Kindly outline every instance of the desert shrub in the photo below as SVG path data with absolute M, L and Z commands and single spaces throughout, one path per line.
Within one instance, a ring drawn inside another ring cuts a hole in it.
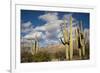
M 21 53 L 21 62 L 32 62 L 32 57 L 33 57 L 31 53 L 26 52 L 22 52 L 24 53 Z
M 86 58 L 89 59 L 90 57 L 90 47 L 89 43 L 90 45 L 89 41 L 88 44 L 87 42 L 85 46 Z
M 60 60 L 65 60 L 66 57 L 65 52 L 66 51 L 60 51 L 56 53 L 55 52 L 55 57 Z
M 39 52 L 35 54 L 34 54 L 32 58 L 33 61 L 36 62 L 42 62 L 47 61 L 51 61 L 51 58 L 49 53 L 47 52 Z
M 73 56 L 78 56 L 79 55 L 79 51 L 76 49 L 74 49 L 73 52 Z
M 27 52 L 21 53 L 21 61 L 22 63 L 29 62 L 46 62 L 54 60 L 65 60 L 66 56 L 65 55 L 65 51 L 59 51 L 55 53 L 50 53 L 47 51 L 43 51 L 41 52 L 42 51 L 38 52 L 33 55 L 32 54 Z

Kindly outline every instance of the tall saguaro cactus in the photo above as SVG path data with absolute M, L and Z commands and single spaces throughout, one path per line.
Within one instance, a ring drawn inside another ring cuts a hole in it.
M 80 25 L 79 26 L 76 30 L 76 42 L 77 48 L 79 52 L 79 56 L 81 60 L 85 55 L 85 43 L 84 34 L 83 30 L 82 21 L 80 21 Z
M 64 24 L 62 32 L 63 30 L 63 33 L 64 40 L 63 42 L 61 38 L 60 38 L 62 43 L 65 45 L 66 51 L 66 59 L 68 60 L 72 60 L 73 56 L 73 45 L 72 32 L 72 15 L 70 18 L 70 37 L 69 35 L 70 39 L 69 41 L 68 36 L 68 32 L 66 27 L 65 18 L 64 20 Z
M 38 49 L 38 41 L 36 40 L 35 39 L 35 43 L 34 46 L 35 44 L 34 49 L 35 53 L 37 53 Z
M 77 47 L 76 48 L 79 52 L 79 56 L 80 60 L 82 57 L 82 52 L 81 47 L 82 49 L 81 43 L 81 39 L 80 34 L 81 36 L 79 26 L 76 30 L 76 45 Z
M 61 30 L 63 35 L 64 41 L 63 41 L 61 37 L 60 39 L 63 45 L 65 45 L 65 49 L 66 51 L 65 52 L 66 56 L 66 60 L 69 60 L 69 52 L 68 39 L 68 32 L 66 26 L 66 22 L 65 21 L 66 21 L 64 17 L 64 23 L 64 24 L 60 26 L 62 27 L 63 26 L 62 30 Z
M 67 41 L 68 43 L 68 33 L 66 27 L 66 23 L 64 18 L 64 24 L 63 31 L 63 35 L 65 44 L 66 52 L 66 58 L 68 61 L 69 57 L 69 51 Z
M 37 34 L 35 37 L 34 43 L 32 49 L 32 53 L 33 55 L 37 53 L 39 49 L 39 41 L 38 43 Z
M 84 34 L 83 30 L 82 21 L 80 21 L 80 42 L 82 47 L 81 48 L 83 58 L 85 55 L 85 43 Z
M 75 39 L 76 47 L 75 47 L 78 51 L 78 45 L 79 47 L 78 42 L 78 29 L 77 31 L 78 27 L 75 31 Z
M 72 16 L 70 16 L 70 41 L 69 45 L 70 49 L 69 47 L 70 51 L 70 60 L 72 60 L 73 56 L 73 44 L 72 31 Z
M 36 34 L 35 36 L 35 43 L 36 41 L 35 48 L 35 53 L 37 53 L 39 49 L 39 44 L 38 39 Z

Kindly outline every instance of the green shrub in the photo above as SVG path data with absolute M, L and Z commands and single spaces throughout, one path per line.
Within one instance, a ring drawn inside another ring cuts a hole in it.
M 32 58 L 34 62 L 42 62 L 47 61 L 51 61 L 51 58 L 49 53 L 47 52 L 40 52 L 36 53 L 34 56 L 33 54 L 33 58 Z
M 23 52 L 22 54 L 21 52 L 21 62 L 32 62 L 33 60 L 32 59 L 33 55 L 32 54 L 27 52 Z
M 41 51 L 43 52 L 37 52 L 36 54 L 32 55 L 32 54 L 27 52 L 21 53 L 21 61 L 22 63 L 29 62 L 46 62 L 54 60 L 65 60 L 66 56 L 65 58 L 65 51 L 61 51 L 54 53 L 48 53 L 48 51 L 43 51 L 45 52 Z

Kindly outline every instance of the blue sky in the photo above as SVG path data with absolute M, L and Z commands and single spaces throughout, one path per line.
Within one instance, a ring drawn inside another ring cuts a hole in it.
M 28 35 L 32 34 L 30 35 L 35 38 L 36 33 L 39 40 L 40 38 L 40 43 L 41 41 L 42 45 L 47 43 L 44 42 L 52 43 L 55 42 L 53 43 L 57 43 L 57 39 L 58 40 L 56 36 L 58 36 L 59 30 L 59 26 L 56 24 L 61 24 L 63 20 L 64 16 L 72 15 L 73 19 L 75 19 L 75 21 L 80 21 L 80 19 L 83 23 L 83 28 L 85 29 L 89 29 L 89 23 L 90 25 L 89 20 L 89 13 L 84 13 L 68 12 L 55 12 L 51 11 L 53 12 L 47 11 L 43 11 L 27 10 L 21 10 L 21 37 L 27 36 L 25 37 L 31 37 Z M 46 27 L 48 26 L 49 28 Z
M 33 26 L 40 26 L 46 23 L 45 21 L 38 19 L 39 16 L 44 14 L 49 11 L 41 11 L 27 10 L 21 10 L 21 22 L 24 23 L 30 21 L 31 21 Z M 83 13 L 69 12 L 57 12 L 60 20 L 63 16 L 63 15 L 68 14 L 74 14 L 72 16 L 78 20 L 80 21 L 81 19 L 83 22 L 83 27 L 85 28 L 89 28 L 89 13 Z

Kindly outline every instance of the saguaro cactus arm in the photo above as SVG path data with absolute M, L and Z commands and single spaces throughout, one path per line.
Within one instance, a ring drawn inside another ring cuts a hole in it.
M 69 45 L 69 42 L 64 42 L 60 36 L 60 39 L 63 45 L 67 45 L 65 44 Z
M 64 24 L 61 24 L 61 29 L 63 36 L 64 40 L 62 40 L 61 36 L 60 39 L 63 45 L 64 45 L 68 44 L 68 31 L 67 31 L 65 19 L 64 20 Z
M 60 36 L 60 39 L 63 45 L 65 45 L 65 43 Z

